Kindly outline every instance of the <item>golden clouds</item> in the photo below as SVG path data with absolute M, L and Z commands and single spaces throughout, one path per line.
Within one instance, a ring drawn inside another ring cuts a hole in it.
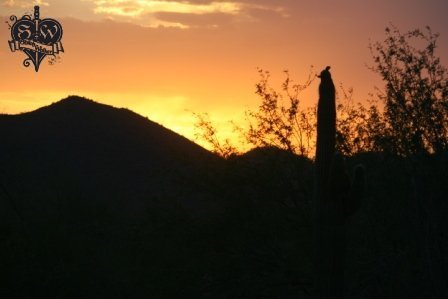
M 112 19 L 117 19 L 139 23 L 141 25 L 149 27 L 171 27 L 188 28 L 189 26 L 180 22 L 161 20 L 154 16 L 155 14 L 162 13 L 191 14 L 198 15 L 213 14 L 220 13 L 218 14 L 236 15 L 242 10 L 242 4 L 234 2 L 221 2 L 199 3 L 195 3 L 179 1 L 169 1 L 157 0 L 153 1 L 135 0 L 86 0 L 94 3 L 94 13 Z
M 196 4 L 187 2 L 155 0 L 156 1 L 130 0 L 93 0 L 96 6 L 95 11 L 96 13 L 113 14 L 128 16 L 138 16 L 147 13 L 168 12 L 201 14 L 221 12 L 222 13 L 234 14 L 238 13 L 241 8 L 241 4 L 230 2 L 213 2 L 205 4 Z
M 270 12 L 284 17 L 287 16 L 284 7 L 277 5 L 258 3 L 247 0 L 236 0 L 220 1 L 206 0 L 192 1 L 170 0 L 82 0 L 83 2 L 91 4 L 95 15 L 104 18 L 132 23 L 147 27 L 175 27 L 179 28 L 204 27 L 211 27 L 215 28 L 232 22 L 252 22 L 259 19 L 255 16 L 261 12 Z
M 112 20 L 122 23 L 131 23 L 141 26 L 155 28 L 173 27 L 182 29 L 203 27 L 210 28 L 223 27 L 232 23 L 250 23 L 274 16 L 288 17 L 288 8 L 283 0 L 272 3 L 266 0 L 257 1 L 253 0 L 194 0 L 190 1 L 178 0 L 69 0 L 65 1 L 59 0 L 0 0 L 0 6 L 4 15 L 32 12 L 18 11 L 24 9 L 31 10 L 34 5 L 45 6 L 45 14 L 55 17 L 70 17 L 86 21 L 100 21 L 105 19 Z

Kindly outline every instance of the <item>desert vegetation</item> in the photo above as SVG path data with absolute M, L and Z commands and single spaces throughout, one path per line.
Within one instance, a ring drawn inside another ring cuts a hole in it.
M 337 91 L 337 104 L 336 147 L 337 151 L 347 156 L 365 152 L 380 152 L 400 156 L 409 156 L 419 153 L 433 154 L 446 151 L 448 136 L 448 99 L 447 70 L 436 54 L 438 36 L 428 27 L 423 30 L 417 29 L 403 33 L 393 26 L 385 28 L 385 40 L 371 43 L 370 48 L 373 62 L 369 69 L 379 75 L 384 83 L 384 89 L 375 86 L 376 96 L 366 104 L 353 98 L 353 89 L 340 86 Z M 313 107 L 300 107 L 300 93 L 311 85 L 317 76 L 312 67 L 308 74 L 308 80 L 302 84 L 295 84 L 286 70 L 281 90 L 277 91 L 269 85 L 270 72 L 259 69 L 260 79 L 256 84 L 255 93 L 260 97 L 260 104 L 257 111 L 246 110 L 247 130 L 235 125 L 235 129 L 240 131 L 246 143 L 254 147 L 267 146 L 274 146 L 308 158 L 314 158 L 317 119 L 316 114 L 317 104 Z M 237 146 L 232 144 L 229 140 L 221 141 L 217 130 L 207 115 L 195 114 L 198 120 L 196 124 L 198 139 L 208 142 L 211 149 L 222 156 L 227 157 L 232 153 L 237 153 Z
M 422 270 L 427 280 L 426 296 L 438 297 L 447 292 L 445 285 L 447 280 L 442 264 L 447 265 L 440 253 L 447 250 L 442 217 L 438 212 L 446 210 L 444 195 L 431 189 L 436 185 L 439 191 L 446 178 L 434 176 L 446 167 L 448 133 L 448 81 L 447 70 L 436 54 L 438 36 L 428 27 L 401 33 L 397 27 L 386 27 L 384 40 L 369 44 L 373 62 L 369 69 L 379 75 L 384 83 L 384 89 L 376 88 L 376 96 L 367 103 L 354 102 L 352 89 L 347 90 L 341 85 L 337 91 L 338 100 L 328 67 L 318 76 L 311 71 L 308 80 L 302 84 L 293 84 L 288 71 L 281 89 L 277 91 L 269 85 L 270 72 L 259 70 L 260 78 L 255 90 L 261 101 L 257 111 L 246 111 L 247 130 L 235 125 L 246 144 L 255 147 L 274 147 L 304 158 L 314 160 L 315 173 L 314 184 L 314 212 L 315 243 L 316 298 L 343 298 L 345 263 L 354 257 L 346 257 L 346 229 L 352 233 L 360 228 L 362 221 L 368 221 L 374 230 L 380 227 L 385 235 L 378 235 L 373 248 L 414 234 L 414 241 L 401 243 L 406 249 L 389 248 L 384 252 L 376 251 L 377 259 L 388 257 L 397 262 L 396 249 L 412 260 L 411 265 Z M 210 119 L 197 114 L 197 137 L 209 143 L 213 151 L 227 159 L 235 159 L 239 154 L 236 147 L 228 140 L 220 143 L 219 134 Z M 322 80 L 319 86 L 319 103 L 314 107 L 300 107 L 300 92 L 309 87 L 317 76 Z M 362 294 L 363 298 L 395 297 L 402 293 L 386 293 L 393 290 L 376 286 L 376 290 Z M 395 215 L 407 215 L 412 221 L 406 225 L 399 221 L 390 221 Z M 401 226 L 401 236 L 391 234 L 391 224 Z M 416 278 L 413 274 L 395 273 L 396 277 Z M 364 197 L 365 168 L 363 164 L 367 165 L 367 191 Z M 358 246 L 364 241 L 354 238 L 347 241 Z M 361 207 L 361 216 L 349 217 Z M 347 171 L 345 158 L 354 170 Z M 349 177 L 351 171 L 354 178 L 352 182 Z M 345 298 L 350 296 L 345 289 Z M 393 274 L 386 274 L 391 280 Z M 354 298 L 360 298 L 359 292 Z

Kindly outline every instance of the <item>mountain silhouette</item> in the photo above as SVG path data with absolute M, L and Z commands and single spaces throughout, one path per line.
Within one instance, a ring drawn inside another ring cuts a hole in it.
M 41 218 L 53 213 L 56 205 L 66 204 L 112 210 L 120 214 L 142 212 L 148 201 L 164 198 L 166 204 L 173 204 L 180 198 L 184 200 L 183 204 L 194 207 L 197 203 L 188 202 L 204 183 L 205 178 L 210 177 L 207 169 L 220 162 L 220 158 L 178 134 L 127 109 L 119 109 L 77 96 L 71 96 L 58 102 L 31 112 L 17 115 L 0 115 L 0 134 L 1 138 L 0 157 L 0 180 L 10 201 L 26 214 L 24 218 L 37 215 Z
M 181 231 L 193 219 L 202 219 L 223 211 L 214 187 L 216 183 L 216 171 L 224 162 L 221 158 L 176 133 L 129 110 L 116 108 L 76 96 L 71 96 L 58 102 L 31 112 L 15 115 L 0 115 L 0 254 L 3 258 L 0 262 L 0 266 L 8 275 L 0 284 L 0 296 L 5 298 L 50 297 L 78 298 L 115 294 L 119 292 L 135 292 L 134 288 L 145 275 L 155 275 L 153 281 L 171 281 L 156 275 L 165 265 L 158 257 L 172 256 L 180 237 L 172 237 L 170 233 Z M 137 292 L 150 292 L 140 287 Z M 195 248 L 190 245 L 189 250 L 195 252 Z

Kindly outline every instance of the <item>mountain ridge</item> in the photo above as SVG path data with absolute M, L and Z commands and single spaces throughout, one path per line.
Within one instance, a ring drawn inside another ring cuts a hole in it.
M 221 163 L 222 159 L 184 137 L 150 120 L 127 109 L 114 107 L 76 96 L 70 96 L 60 101 L 33 111 L 16 115 L 0 115 L 0 135 L 2 139 L 0 150 L 0 180 L 17 199 L 19 207 L 27 207 L 31 210 L 52 210 L 50 202 L 60 198 L 67 202 L 69 197 L 90 205 L 99 205 L 103 208 L 113 206 L 116 213 L 127 210 L 134 213 L 141 213 L 147 203 L 155 198 L 178 198 L 180 193 L 185 202 L 197 197 L 198 185 L 205 185 L 204 181 L 210 178 L 210 170 L 213 166 Z

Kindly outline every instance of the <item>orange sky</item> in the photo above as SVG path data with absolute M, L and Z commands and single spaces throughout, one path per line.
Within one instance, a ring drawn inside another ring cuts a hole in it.
M 438 54 L 446 66 L 448 57 L 448 22 L 446 18 L 448 2 L 431 0 L 366 1 L 348 0 L 335 1 L 265 0 L 190 1 L 172 0 L 145 1 L 133 0 L 44 0 L 38 1 L 0 0 L 0 15 L 4 21 L 0 24 L 0 113 L 15 113 L 32 110 L 72 94 L 85 96 L 100 102 L 120 107 L 126 107 L 192 139 L 194 119 L 189 111 L 208 112 L 223 133 L 231 133 L 227 120 L 241 120 L 244 109 L 256 109 L 259 100 L 254 93 L 254 85 L 258 79 L 257 67 L 270 70 L 275 82 L 283 79 L 282 70 L 287 69 L 298 82 L 304 81 L 312 64 L 316 71 L 331 64 L 335 83 L 355 88 L 355 99 L 365 100 L 375 85 L 382 86 L 377 76 L 364 66 L 372 62 L 368 48 L 369 40 L 382 40 L 385 27 L 391 22 L 403 31 L 429 25 L 435 31 L 440 33 Z M 6 22 L 11 14 L 21 16 L 26 12 L 31 13 L 35 3 L 41 6 L 41 18 L 50 17 L 58 19 L 65 30 L 62 42 L 66 52 L 62 54 L 60 63 L 50 66 L 47 61 L 43 62 L 38 73 L 22 65 L 24 54 L 10 51 L 8 44 L 10 37 Z M 303 105 L 315 104 L 317 98 L 317 80 L 302 96 Z

